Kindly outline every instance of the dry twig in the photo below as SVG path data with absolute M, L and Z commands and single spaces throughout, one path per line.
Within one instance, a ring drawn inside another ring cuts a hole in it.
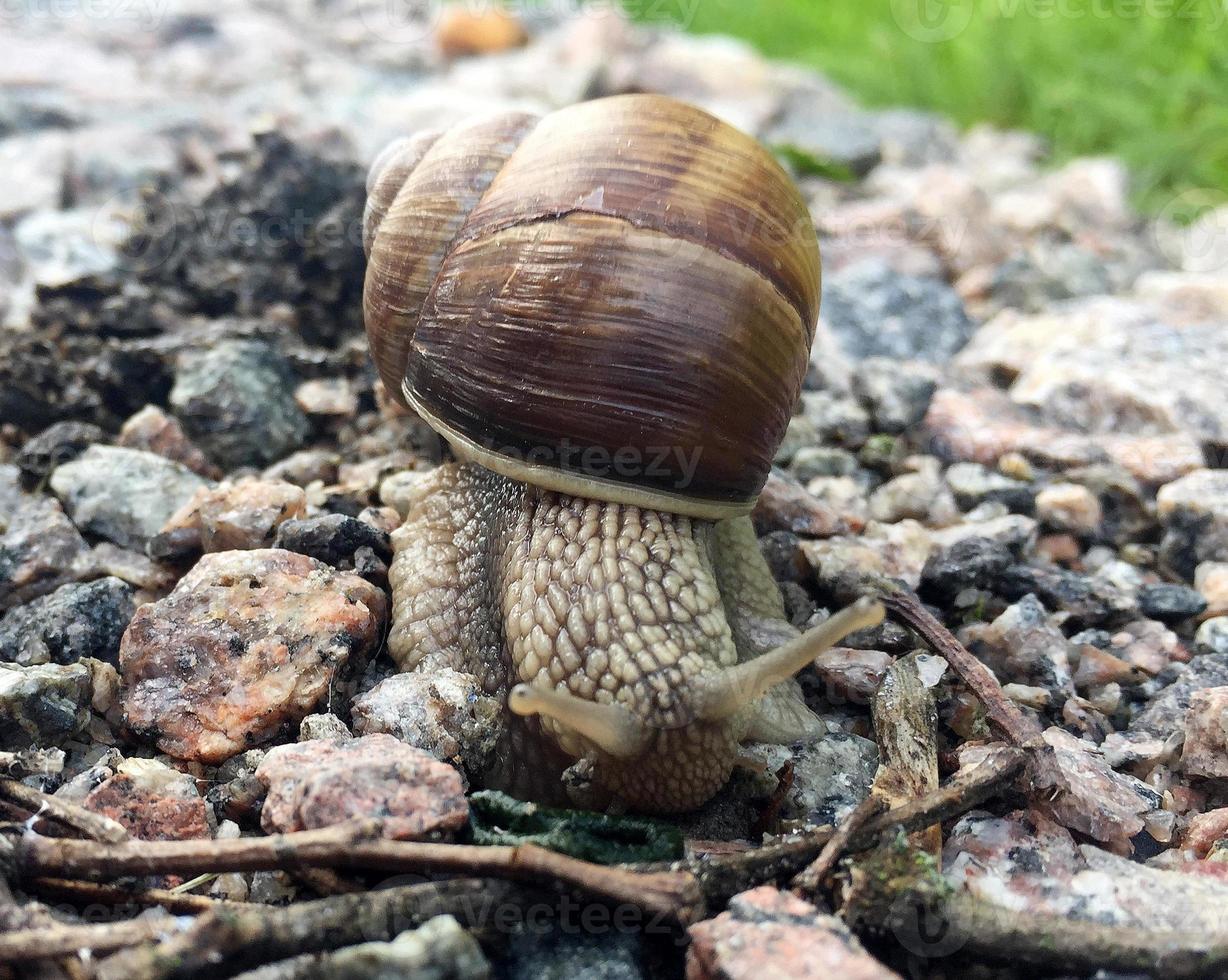
M 0 779 L 0 798 L 36 816 L 41 821 L 49 819 L 62 826 L 92 839 L 108 843 L 115 843 L 125 840 L 128 836 L 127 830 L 114 820 L 48 794 L 42 793 L 17 781 L 9 779 Z

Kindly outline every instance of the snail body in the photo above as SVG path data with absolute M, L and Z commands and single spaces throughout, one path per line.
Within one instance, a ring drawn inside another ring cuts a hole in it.
M 861 606 L 802 636 L 792 629 L 747 519 L 799 396 L 818 314 L 818 244 L 804 202 L 783 171 L 757 142 L 695 108 L 657 96 L 625 96 L 572 106 L 541 118 L 515 112 L 395 143 L 372 165 L 363 235 L 369 258 L 363 308 L 373 357 L 387 390 L 444 435 L 460 460 L 421 477 L 403 504 L 407 522 L 394 537 L 392 654 L 404 670 L 465 670 L 509 706 L 509 739 L 483 779 L 540 798 L 558 790 L 561 766 L 584 759 L 600 792 L 643 810 L 672 812 L 702 804 L 726 781 L 744 737 L 790 741 L 823 733 L 789 679 L 824 646 L 882 614 Z

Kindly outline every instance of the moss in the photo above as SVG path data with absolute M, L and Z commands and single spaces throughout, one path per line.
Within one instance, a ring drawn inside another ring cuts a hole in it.
M 516 800 L 502 792 L 480 791 L 470 796 L 470 825 L 473 843 L 480 845 L 513 845 L 532 843 L 557 852 L 600 864 L 630 863 L 675 860 L 683 855 L 683 838 L 679 829 L 665 822 L 639 817 L 617 817 L 591 812 L 549 808 Z

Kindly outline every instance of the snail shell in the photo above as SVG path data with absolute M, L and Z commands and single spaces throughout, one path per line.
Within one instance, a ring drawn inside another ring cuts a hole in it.
M 387 388 L 449 440 L 461 457 L 546 489 L 713 519 L 746 513 L 762 487 L 801 390 L 819 308 L 819 253 L 812 222 L 800 193 L 769 153 L 753 139 L 695 107 L 655 95 L 629 95 L 581 103 L 541 117 L 509 113 L 395 142 L 372 165 L 363 232 L 368 258 L 363 307 L 373 358 Z

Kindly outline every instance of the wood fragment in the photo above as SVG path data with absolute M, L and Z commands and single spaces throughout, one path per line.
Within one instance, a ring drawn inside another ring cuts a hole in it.
M 297 870 L 303 868 L 345 868 L 397 873 L 449 873 L 562 883 L 616 902 L 626 902 L 684 925 L 704 916 L 703 899 L 690 875 L 669 871 L 645 873 L 593 864 L 528 844 L 516 846 L 477 846 L 398 841 L 381 838 L 379 821 L 357 821 L 320 830 L 233 840 L 134 841 L 108 845 L 27 834 L 13 844 L 12 862 L 19 875 L 105 880 L 128 875 L 195 874 L 211 871 Z
M 0 964 L 31 962 L 69 956 L 75 957 L 84 949 L 95 955 L 162 939 L 169 933 L 186 929 L 191 921 L 172 917 L 158 919 L 133 919 L 104 924 L 64 925 L 18 930 L 0 934 Z
M 1175 978 L 1223 976 L 1228 969 L 1228 930 L 1191 932 L 1106 925 L 1102 923 L 999 906 L 961 892 L 952 892 L 931 863 L 928 869 L 916 850 L 903 846 L 882 850 L 858 863 L 844 915 L 850 926 L 857 931 L 891 935 L 914 955 L 931 958 L 962 954 L 1014 965 L 1028 964 L 1069 974 L 1112 970 Z
M 172 978 L 229 975 L 234 972 L 297 955 L 339 948 L 361 942 L 385 941 L 440 914 L 452 914 L 462 925 L 482 932 L 498 927 L 498 909 L 510 900 L 512 885 L 486 880 L 460 879 L 437 883 L 422 883 L 331 897 L 274 908 L 254 904 L 205 912 L 184 931 L 153 945 L 140 946 L 111 956 L 97 967 L 97 980 L 168 980 Z
M 200 895 L 159 888 L 128 888 L 118 885 L 43 877 L 23 881 L 23 889 L 40 896 L 78 904 L 101 904 L 125 907 L 147 908 L 160 907 L 174 914 L 196 914 L 220 905 L 234 905 L 245 904 Z
M 0 777 L 11 779 L 20 779 L 30 776 L 49 776 L 62 772 L 64 764 L 64 751 L 57 748 L 46 749 L 30 748 L 19 751 L 0 751 Z
M 91 839 L 108 843 L 116 843 L 127 839 L 128 831 L 115 820 L 48 794 L 36 790 L 12 779 L 0 779 L 0 798 L 23 809 L 32 815 L 37 815 L 38 823 L 50 820 L 66 828 Z
M 887 800 L 882 796 L 871 792 L 836 830 L 824 846 L 816 859 L 792 880 L 790 887 L 804 897 L 814 894 L 820 889 L 851 841 L 853 835 L 863 830 L 869 821 L 887 809 Z

